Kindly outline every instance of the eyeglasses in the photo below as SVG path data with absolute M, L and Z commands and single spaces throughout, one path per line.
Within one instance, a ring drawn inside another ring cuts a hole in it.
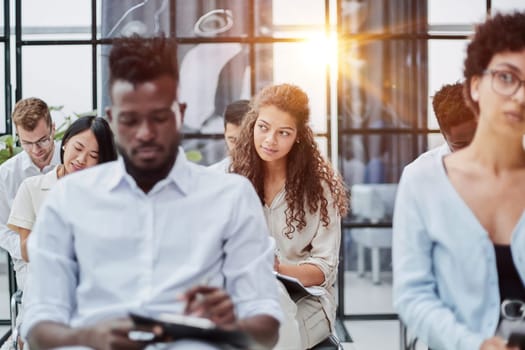
M 507 299 L 502 302 L 501 307 L 501 313 L 504 318 L 512 321 L 516 320 L 525 319 L 525 302 L 518 300 L 511 300 Z
M 503 96 L 509 97 L 515 94 L 525 82 L 525 80 L 521 80 L 516 74 L 510 71 L 502 70 L 497 70 L 487 69 L 483 74 L 491 74 L 492 77 L 491 84 L 493 91 Z
M 51 144 L 52 138 L 52 131 L 50 131 L 49 135 L 46 136 L 37 141 L 33 142 L 30 142 L 22 140 L 18 137 L 17 138 L 22 148 L 27 151 L 31 151 L 35 145 L 38 148 L 46 148 Z

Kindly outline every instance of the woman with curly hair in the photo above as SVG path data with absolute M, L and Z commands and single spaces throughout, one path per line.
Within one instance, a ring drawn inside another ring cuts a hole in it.
M 449 155 L 424 159 L 415 167 L 413 162 L 404 169 L 398 189 L 393 224 L 393 296 L 395 308 L 412 333 L 434 350 L 447 349 L 466 350 L 517 349 L 516 344 L 506 344 L 512 332 L 523 332 L 525 326 L 525 154 L 523 143 L 525 132 L 525 12 L 509 14 L 497 14 L 478 26 L 472 40 L 468 45 L 464 68 L 464 97 L 478 118 L 478 125 L 472 141 L 468 146 Z
M 309 296 L 293 301 L 287 298 L 293 307 L 283 309 L 294 311 L 302 344 L 293 344 L 293 349 L 309 348 L 320 342 L 329 335 L 334 324 L 336 306 L 333 285 L 336 278 L 340 237 L 340 218 L 346 214 L 348 207 L 347 193 L 340 178 L 320 153 L 309 124 L 309 98 L 299 87 L 287 84 L 266 87 L 255 96 L 243 123 L 237 146 L 232 155 L 232 166 L 233 172 L 246 176 L 253 184 L 261 200 L 269 228 L 277 246 L 275 269 L 279 273 L 297 278 L 305 286 L 319 286 L 326 292 L 320 297 Z

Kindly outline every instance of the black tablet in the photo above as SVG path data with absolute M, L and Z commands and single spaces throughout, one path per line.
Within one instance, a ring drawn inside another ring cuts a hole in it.
M 242 349 L 247 348 L 250 343 L 249 338 L 246 333 L 239 331 L 228 331 L 217 327 L 213 322 L 208 319 L 184 315 L 163 313 L 155 314 L 151 314 L 140 312 L 130 312 L 129 314 L 134 323 L 137 327 L 158 325 L 162 327 L 165 335 L 168 336 L 170 341 L 185 339 L 197 339 L 217 344 L 228 344 L 237 348 Z M 166 341 L 166 337 L 162 339 L 153 339 L 152 342 L 161 342 Z

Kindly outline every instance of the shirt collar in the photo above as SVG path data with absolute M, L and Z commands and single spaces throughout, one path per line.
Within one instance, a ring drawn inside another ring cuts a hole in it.
M 56 183 L 58 179 L 58 175 L 57 173 L 59 165 L 55 166 L 53 170 L 44 175 L 43 175 L 40 187 L 41 187 L 42 190 L 50 190 Z
M 174 165 L 164 180 L 159 181 L 165 183 L 173 182 L 184 194 L 187 194 L 191 186 L 191 168 L 189 162 L 186 158 L 185 153 L 182 147 L 179 147 L 177 157 Z M 128 181 L 132 184 L 136 183 L 127 172 L 125 166 L 123 158 L 120 155 L 115 163 L 114 170 L 110 172 L 112 174 L 107 183 L 109 190 L 113 190 L 124 181 Z

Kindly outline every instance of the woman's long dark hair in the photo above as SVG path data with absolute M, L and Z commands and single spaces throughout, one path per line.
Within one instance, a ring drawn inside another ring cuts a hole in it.
M 112 131 L 108 123 L 104 118 L 93 116 L 85 116 L 79 118 L 73 122 L 65 132 L 61 142 L 60 155 L 61 163 L 63 163 L 64 149 L 64 145 L 74 136 L 87 130 L 91 129 L 96 139 L 99 148 L 98 155 L 98 164 L 108 162 L 117 159 L 117 153 Z
M 248 178 L 252 183 L 262 202 L 264 203 L 264 179 L 265 175 L 264 162 L 256 152 L 254 141 L 254 128 L 261 107 L 268 106 L 273 106 L 289 114 L 295 119 L 297 127 L 297 141 L 288 154 L 287 159 L 286 172 L 285 197 L 288 207 L 286 211 L 286 229 L 285 234 L 289 239 L 296 230 L 301 231 L 306 225 L 305 215 L 307 210 L 313 213 L 320 209 L 323 226 L 327 226 L 330 221 L 327 208 L 328 202 L 326 195 L 323 191 L 323 184 L 327 185 L 336 209 L 341 216 L 346 215 L 348 208 L 348 197 L 343 183 L 339 175 L 335 173 L 330 163 L 325 160 L 321 155 L 311 129 L 308 125 L 309 117 L 308 97 L 299 87 L 288 84 L 268 86 L 260 91 L 251 103 L 251 107 L 243 121 L 240 135 L 235 148 L 232 153 L 232 171 Z

